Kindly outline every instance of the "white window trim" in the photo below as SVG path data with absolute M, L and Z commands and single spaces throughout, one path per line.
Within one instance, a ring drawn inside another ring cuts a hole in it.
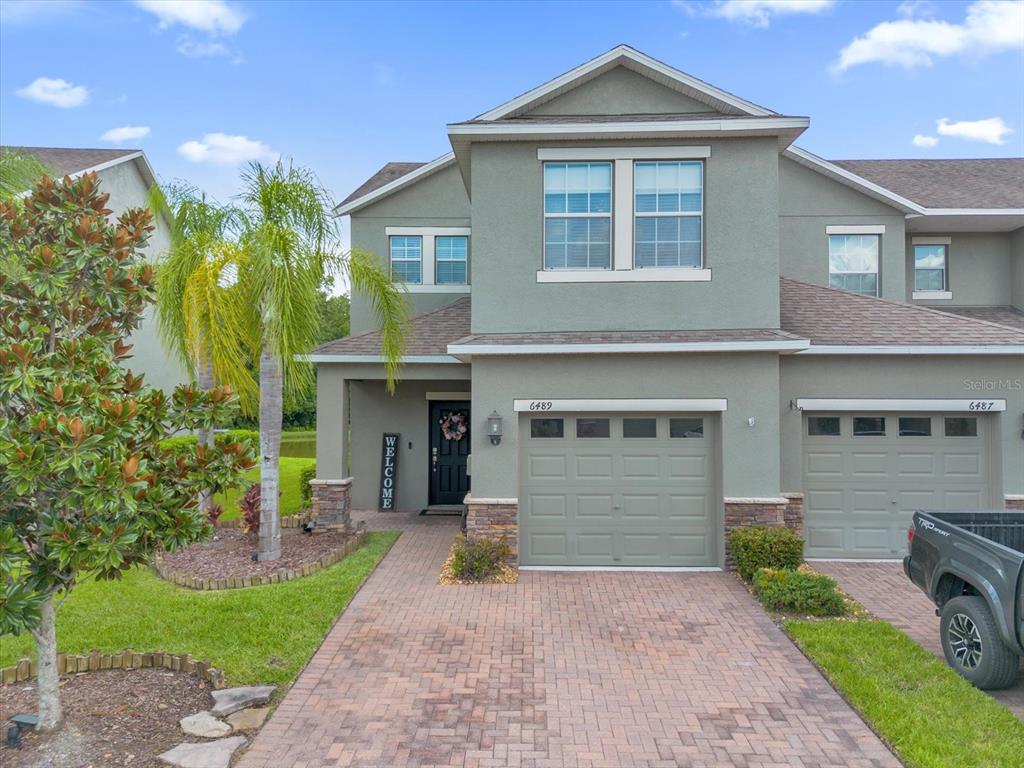
M 634 175 L 636 159 L 629 162 L 631 192 L 630 197 L 630 208 L 632 215 L 630 222 L 630 235 L 631 243 L 630 254 L 633 260 L 630 268 L 639 271 L 646 271 L 650 269 L 665 270 L 704 270 L 704 247 L 705 243 L 704 210 L 704 186 L 706 167 L 703 161 L 700 162 L 701 194 L 701 208 L 699 212 L 688 211 L 666 212 L 649 212 L 641 213 L 636 211 Z M 677 266 L 671 267 L 637 268 L 635 264 L 636 259 L 635 244 L 633 230 L 637 218 L 644 217 L 660 218 L 665 216 L 696 217 L 700 219 L 700 261 L 702 265 L 698 268 Z M 670 162 L 680 158 L 673 158 Z M 707 277 L 710 279 L 710 270 Z
M 390 234 L 387 236 L 388 242 L 388 261 L 389 273 L 393 282 L 395 282 L 394 265 L 396 261 L 394 256 L 391 242 L 393 237 L 418 237 L 420 241 L 420 283 L 411 283 L 404 280 L 401 284 L 408 290 L 413 290 L 422 286 L 426 278 L 425 269 L 427 261 L 427 243 L 430 242 L 431 256 L 430 260 L 432 264 L 433 240 L 418 233 L 407 232 Z M 396 260 L 404 263 L 413 263 L 415 259 L 408 258 Z
M 826 235 L 884 235 L 886 230 L 885 225 L 831 225 L 826 227 Z
M 952 300 L 953 295 L 949 288 L 949 249 L 951 238 L 947 237 L 912 237 L 911 255 L 913 262 L 913 284 L 915 289 L 912 293 L 912 300 Z M 918 246 L 942 246 L 944 255 L 943 268 L 942 266 L 944 288 L 940 290 L 916 290 L 916 276 L 918 269 L 916 265 L 916 254 L 913 250 Z
M 829 283 L 831 289 L 831 275 L 857 275 L 876 274 L 876 290 L 874 297 L 880 297 L 882 289 L 881 281 L 882 247 L 881 237 L 885 232 L 885 225 L 842 225 L 838 226 L 826 226 L 826 237 Z M 831 261 L 829 236 L 842 236 L 844 235 L 874 235 L 879 237 L 876 268 L 874 273 L 867 272 L 833 271 Z M 871 295 L 858 293 L 858 295 Z
M 953 300 L 953 294 L 949 291 L 912 291 L 912 300 Z
M 531 413 L 540 416 L 550 413 L 581 412 L 593 412 L 598 413 L 613 412 L 723 412 L 727 410 L 727 398 L 701 398 L 679 399 L 660 398 L 642 399 L 561 399 L 538 397 L 529 399 L 513 399 L 513 410 L 517 412 Z M 537 409 L 536 403 L 544 403 L 546 407 L 542 410 Z
M 537 283 L 570 283 L 574 282 L 587 283 L 641 282 L 708 282 L 712 280 L 712 269 L 700 269 L 675 267 L 647 268 L 635 270 L 617 267 L 612 270 L 538 270 L 536 276 Z
M 814 412 L 892 412 L 896 411 L 917 412 L 970 412 L 980 415 L 991 412 L 1001 412 L 1006 410 L 1006 401 L 1002 399 L 979 398 L 973 399 L 840 399 L 818 398 L 797 398 L 796 408 L 803 411 Z M 988 405 L 984 408 L 979 408 L 979 403 Z
M 464 294 L 471 293 L 471 278 L 469 261 L 467 258 L 467 284 L 436 284 L 435 238 L 441 236 L 471 236 L 471 227 L 428 227 L 406 226 L 386 226 L 385 231 L 389 244 L 389 269 L 390 267 L 390 237 L 395 236 L 418 236 L 422 238 L 421 257 L 421 282 L 417 284 L 404 284 L 409 293 L 449 293 Z
M 541 271 L 551 273 L 587 274 L 604 273 L 616 268 L 614 261 L 618 250 L 618 242 L 616 210 L 618 195 L 618 163 L 610 162 L 612 175 L 611 188 L 611 209 L 607 212 L 581 212 L 577 213 L 561 212 L 546 212 L 546 190 L 544 186 L 546 177 L 545 162 L 567 162 L 592 164 L 599 163 L 608 163 L 609 158 L 596 158 L 585 155 L 568 160 L 554 160 L 542 161 L 542 214 Z M 568 219 L 571 218 L 608 218 L 610 233 L 610 262 L 608 267 L 568 268 L 557 268 L 547 269 L 546 264 L 546 223 L 548 219 Z M 570 282 L 568 281 L 551 281 L 555 282 Z

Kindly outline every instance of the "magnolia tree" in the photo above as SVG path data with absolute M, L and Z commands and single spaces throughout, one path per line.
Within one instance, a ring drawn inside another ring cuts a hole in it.
M 205 391 L 181 386 L 168 396 L 123 368 L 130 350 L 125 337 L 139 325 L 144 309 L 153 301 L 152 272 L 141 253 L 152 229 L 150 211 L 131 209 L 112 222 L 95 174 L 87 174 L 74 181 L 43 179 L 28 198 L 14 202 L 0 202 L 0 246 L 18 270 L 0 275 L 0 580 L 0 634 L 31 631 L 36 640 L 40 728 L 50 730 L 60 723 L 55 622 L 57 606 L 81 578 L 114 579 L 159 548 L 174 549 L 209 536 L 210 527 L 198 506 L 199 491 L 234 485 L 243 470 L 255 465 L 249 449 L 227 438 L 212 445 L 168 446 L 161 441 L 178 430 L 208 429 L 233 417 L 234 397 L 226 386 Z

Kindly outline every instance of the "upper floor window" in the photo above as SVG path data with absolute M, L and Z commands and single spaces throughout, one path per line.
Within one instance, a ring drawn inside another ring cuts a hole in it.
M 634 168 L 634 264 L 636 268 L 667 267 L 701 268 L 702 258 L 703 162 L 697 161 L 653 162 L 636 162 Z
M 941 292 L 947 290 L 947 246 L 940 244 L 914 245 L 914 292 Z
M 544 164 L 544 269 L 549 270 L 572 269 L 596 269 L 607 270 L 611 268 L 612 166 L 611 162 L 564 162 Z
M 436 270 L 435 283 L 439 285 L 446 284 L 467 284 L 468 246 L 468 236 L 438 236 L 435 240 L 435 260 Z
M 877 297 L 879 288 L 879 262 L 880 236 L 876 234 L 834 234 L 828 236 L 829 244 L 829 287 Z
M 420 284 L 422 280 L 422 236 L 390 236 L 390 258 L 392 278 L 411 284 Z

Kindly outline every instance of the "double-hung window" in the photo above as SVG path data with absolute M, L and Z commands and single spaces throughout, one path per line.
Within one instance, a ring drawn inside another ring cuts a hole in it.
M 832 234 L 828 236 L 829 242 L 829 283 L 830 287 L 871 296 L 878 296 L 880 235 L 875 234 Z
M 925 245 L 914 245 L 914 292 L 942 292 L 947 290 L 947 246 L 942 244 L 929 244 Z
M 420 284 L 422 280 L 422 236 L 394 235 L 390 237 L 390 262 L 392 279 L 411 284 Z
M 654 162 L 635 162 L 634 170 L 634 266 L 638 268 L 669 267 L 702 268 L 703 163 L 699 161 L 658 161 Z
M 436 236 L 435 241 L 435 284 L 439 285 L 448 284 L 456 284 L 463 285 L 467 283 L 468 243 L 468 236 Z
M 584 269 L 607 270 L 611 268 L 612 170 L 611 162 L 550 162 L 544 164 L 544 270 Z

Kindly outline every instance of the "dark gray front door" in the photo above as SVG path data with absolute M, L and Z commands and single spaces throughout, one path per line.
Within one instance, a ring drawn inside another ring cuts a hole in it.
M 467 461 L 470 451 L 470 402 L 435 402 L 431 401 L 430 406 L 430 485 L 429 504 L 434 505 L 457 505 L 462 503 L 469 490 L 469 478 L 467 472 Z

